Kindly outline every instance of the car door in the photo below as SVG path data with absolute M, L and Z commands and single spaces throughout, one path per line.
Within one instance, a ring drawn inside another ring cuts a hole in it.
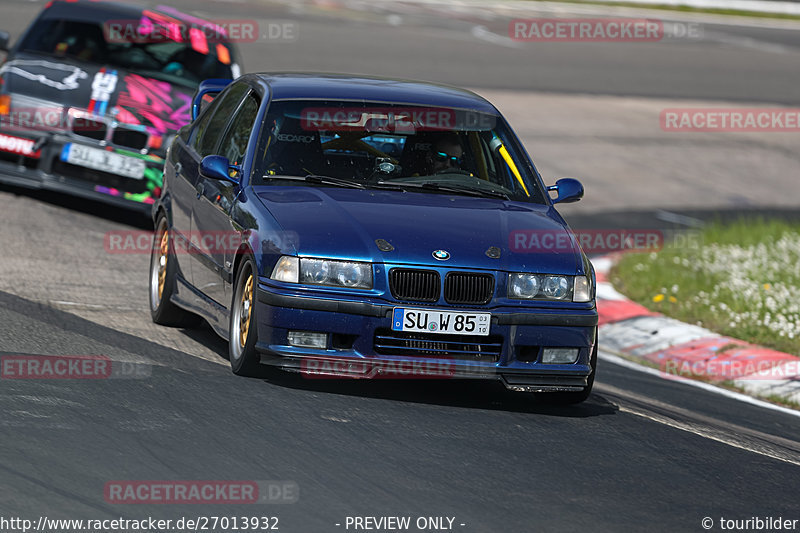
M 165 183 L 171 195 L 172 229 L 177 261 L 181 275 L 191 283 L 191 261 L 189 252 L 191 251 L 192 213 L 193 204 L 196 199 L 199 176 L 198 171 L 199 158 L 197 151 L 204 138 L 217 103 L 213 101 L 191 126 L 187 127 L 188 131 L 180 133 L 174 140 L 166 162 L 164 177 Z
M 224 275 L 229 266 L 226 261 L 232 262 L 230 248 L 234 247 L 238 234 L 231 224 L 229 212 L 238 192 L 238 186 L 232 182 L 201 177 L 198 178 L 196 199 L 193 203 L 192 219 L 193 235 L 196 241 L 196 252 L 193 256 L 192 271 L 192 282 L 194 286 L 220 305 L 227 307 L 229 298 L 225 290 Z M 258 102 L 249 90 L 249 86 L 243 83 L 233 85 L 218 97 L 221 101 L 218 109 L 210 121 L 209 132 L 213 131 L 216 143 L 206 142 L 200 148 L 200 156 L 215 155 L 227 156 L 231 164 L 241 164 L 258 108 Z

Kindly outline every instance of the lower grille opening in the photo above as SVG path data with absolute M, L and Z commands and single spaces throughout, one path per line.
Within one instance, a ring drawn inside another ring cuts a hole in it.
M 136 193 L 144 192 L 147 188 L 147 179 L 140 180 L 128 178 L 114 174 L 87 168 L 67 163 L 55 157 L 52 167 L 52 173 L 70 178 L 78 179 L 98 185 L 118 189 L 125 192 Z
M 540 346 L 519 346 L 517 355 L 516 360 L 523 362 L 535 362 L 539 359 Z
M 358 336 L 356 335 L 352 335 L 336 333 L 331 334 L 331 347 L 334 349 L 345 350 L 351 350 Z
M 140 131 L 120 128 L 116 128 L 112 134 L 112 143 L 116 144 L 116 145 L 130 148 L 136 150 L 141 150 L 145 148 L 149 137 L 147 133 Z
M 503 338 L 497 335 L 483 336 L 453 335 L 445 335 L 399 332 L 386 329 L 379 329 L 375 331 L 374 342 L 374 349 L 377 354 L 386 355 L 451 359 L 485 362 L 498 362 L 502 350 Z

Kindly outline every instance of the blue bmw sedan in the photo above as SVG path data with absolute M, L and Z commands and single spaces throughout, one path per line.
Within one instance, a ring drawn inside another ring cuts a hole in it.
M 494 106 L 472 92 L 429 83 L 328 74 L 267 73 L 202 83 L 193 101 L 193 121 L 181 130 L 167 152 L 162 194 L 152 209 L 156 228 L 150 271 L 150 300 L 153 321 L 166 325 L 185 325 L 202 316 L 228 342 L 232 372 L 246 376 L 265 364 L 313 377 L 494 379 L 515 391 L 536 393 L 544 399 L 566 403 L 582 402 L 591 393 L 597 361 L 597 319 L 594 270 L 554 203 L 579 201 L 584 189 L 576 179 L 564 178 L 547 187 L 515 134 Z

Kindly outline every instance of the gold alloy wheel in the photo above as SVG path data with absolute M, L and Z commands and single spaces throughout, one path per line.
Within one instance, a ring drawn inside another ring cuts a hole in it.
M 248 273 L 248 276 L 242 291 L 240 304 L 241 308 L 239 319 L 239 332 L 241 349 L 244 350 L 247 340 L 249 329 L 249 325 L 253 302 L 253 278 L 252 273 Z
M 160 241 L 158 260 L 158 299 L 161 300 L 165 284 L 167 267 L 168 245 L 168 233 L 166 229 L 164 229 Z

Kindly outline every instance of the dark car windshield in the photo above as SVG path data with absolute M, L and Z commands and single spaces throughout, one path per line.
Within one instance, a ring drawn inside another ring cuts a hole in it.
M 184 40 L 181 35 L 166 38 L 136 39 L 123 32 L 114 33 L 99 23 L 59 19 L 43 19 L 34 25 L 21 44 L 20 51 L 41 53 L 131 70 L 178 84 L 193 87 L 206 78 L 231 78 L 233 62 L 232 50 L 226 42 L 200 42 L 196 40 Z
M 504 121 L 496 115 L 460 109 L 357 102 L 292 100 L 272 103 L 266 117 L 266 125 L 259 152 L 260 174 L 263 183 L 298 185 L 298 180 L 280 179 L 281 176 L 322 176 L 353 181 L 367 186 L 431 193 L 457 193 L 544 203 L 544 197 L 528 160 L 518 147 L 517 141 Z M 319 184 L 319 180 L 306 180 L 311 185 Z

